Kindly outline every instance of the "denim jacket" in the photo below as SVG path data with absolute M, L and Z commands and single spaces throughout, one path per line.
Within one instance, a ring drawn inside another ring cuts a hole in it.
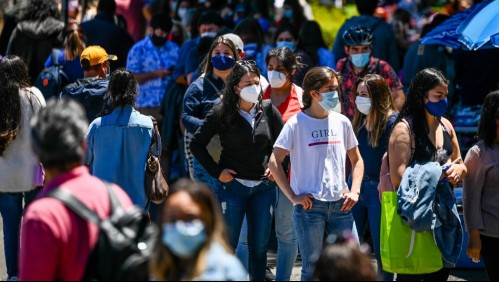
M 107 181 L 112 182 L 117 184 L 125 190 L 134 204 L 139 206 L 144 207 L 147 199 L 145 193 L 145 164 L 154 130 L 152 121 L 150 117 L 141 114 L 130 105 L 126 105 L 115 109 L 108 115 L 96 119 L 90 124 L 86 138 L 88 144 L 85 164 L 90 167 L 91 174 Z
M 442 254 L 446 267 L 454 267 L 458 259 L 462 246 L 463 235 L 461 222 L 458 214 L 454 196 L 450 186 L 447 181 L 439 181 L 442 171 L 441 166 L 436 162 L 428 162 L 424 164 L 415 163 L 406 168 L 398 192 L 398 206 L 397 211 L 403 220 L 410 225 L 413 230 L 418 231 L 425 231 L 432 230 L 434 239 Z

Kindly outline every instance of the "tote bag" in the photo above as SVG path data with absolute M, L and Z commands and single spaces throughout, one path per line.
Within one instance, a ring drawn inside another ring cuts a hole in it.
M 439 270 L 443 267 L 443 263 L 441 254 L 435 242 L 431 231 L 421 232 L 417 232 L 411 229 L 400 217 L 397 213 L 397 192 L 382 192 L 382 203 L 380 237 L 380 251 L 383 270 L 391 273 L 408 274 L 423 274 L 435 272 Z

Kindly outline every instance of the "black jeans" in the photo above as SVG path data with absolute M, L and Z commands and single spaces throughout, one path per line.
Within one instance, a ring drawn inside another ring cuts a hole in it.
M 482 258 L 483 258 L 487 274 L 489 278 L 489 281 L 496 281 L 499 277 L 499 238 L 490 237 L 488 236 L 480 235 L 481 243 L 482 243 L 481 254 Z

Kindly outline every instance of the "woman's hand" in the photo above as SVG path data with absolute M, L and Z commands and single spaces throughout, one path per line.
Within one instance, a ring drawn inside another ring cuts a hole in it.
M 233 180 L 235 178 L 232 176 L 237 174 L 234 170 L 230 169 L 224 169 L 221 173 L 219 177 L 219 180 L 223 183 L 227 183 Z
M 352 192 L 348 192 L 343 194 L 343 197 L 345 200 L 343 204 L 340 209 L 340 211 L 348 211 L 352 209 L 354 205 L 358 202 L 359 198 L 359 194 Z
M 276 181 L 275 180 L 269 168 L 267 168 L 264 175 L 270 180 L 272 181 Z
M 312 209 L 313 203 L 313 195 L 309 194 L 306 194 L 302 195 L 295 195 L 291 201 L 293 204 L 298 205 L 302 205 L 305 210 L 308 210 Z
M 481 243 L 480 235 L 478 230 L 474 229 L 475 230 L 469 230 L 469 239 L 466 252 L 468 257 L 474 262 L 476 263 L 480 262 L 480 254 L 482 246 Z
M 457 184 L 466 174 L 466 169 L 465 165 L 461 163 L 461 164 L 452 163 L 449 168 L 445 173 L 446 176 L 448 181 L 452 184 Z

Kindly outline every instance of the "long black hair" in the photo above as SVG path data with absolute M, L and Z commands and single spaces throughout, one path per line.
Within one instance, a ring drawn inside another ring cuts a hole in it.
M 215 107 L 216 113 L 222 122 L 222 127 L 229 128 L 234 126 L 236 118 L 239 116 L 239 106 L 240 96 L 236 93 L 236 89 L 242 77 L 247 74 L 253 73 L 260 77 L 261 73 L 254 61 L 238 61 L 234 66 L 232 72 L 228 75 L 225 87 L 222 92 L 223 97 L 222 102 Z M 261 100 L 261 94 L 260 97 Z
M 9 81 L 12 81 L 18 84 L 22 88 L 26 88 L 31 86 L 28 72 L 28 68 L 26 64 L 23 59 L 18 56 L 14 55 L 6 55 L 0 62 L 0 73 L 4 74 L 5 78 Z
M 496 142 L 497 138 L 496 134 L 497 130 L 497 121 L 499 117 L 499 90 L 491 92 L 485 97 L 480 117 L 480 121 L 478 131 L 478 139 L 483 141 L 488 148 L 492 148 Z
M 412 80 L 408 92 L 407 99 L 397 119 L 395 125 L 404 118 L 408 120 L 411 125 L 412 134 L 414 135 L 415 147 L 414 155 L 412 160 L 418 162 L 424 162 L 432 160 L 436 157 L 437 150 L 431 141 L 428 136 L 429 132 L 429 128 L 426 117 L 425 98 L 428 98 L 428 94 L 430 90 L 440 85 L 448 84 L 447 78 L 438 70 L 431 68 L 426 68 L 417 73 Z

